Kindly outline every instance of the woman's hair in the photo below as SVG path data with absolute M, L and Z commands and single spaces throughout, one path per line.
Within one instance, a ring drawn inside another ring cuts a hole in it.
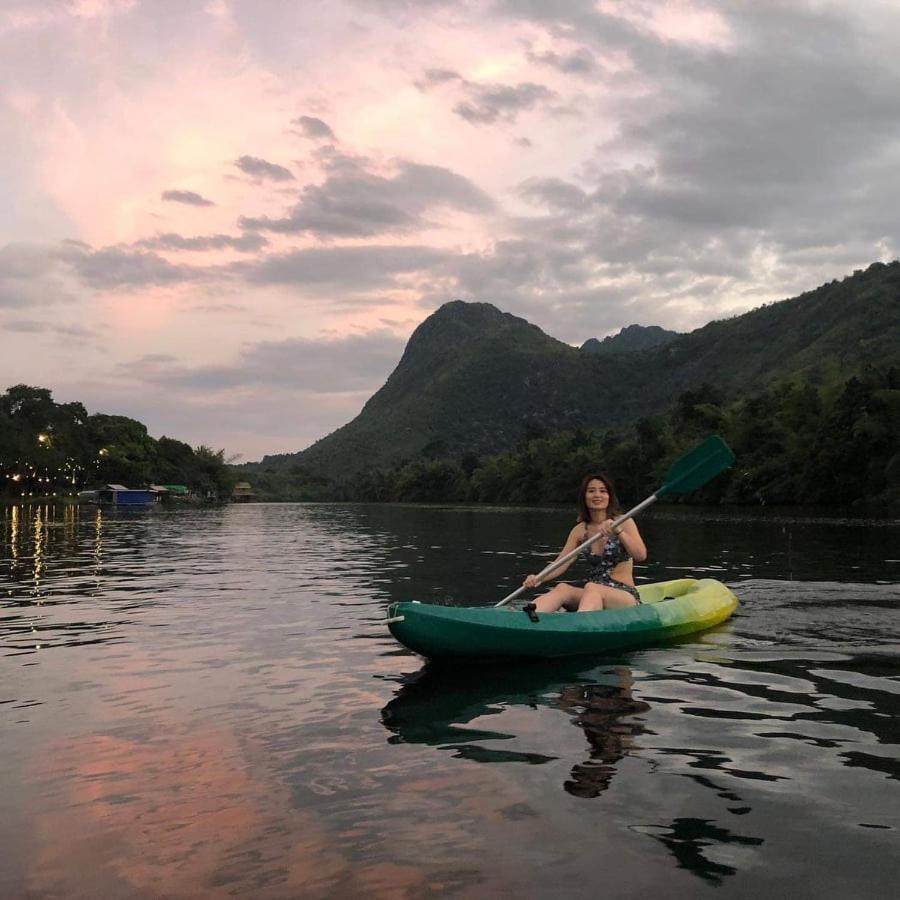
M 609 493 L 609 500 L 607 511 L 608 518 L 616 518 L 621 512 L 620 506 L 614 485 L 609 476 L 602 473 L 589 473 L 583 478 L 579 488 L 577 497 L 578 521 L 586 523 L 591 521 L 590 511 L 587 505 L 585 496 L 588 485 L 592 480 L 599 480 L 606 486 Z

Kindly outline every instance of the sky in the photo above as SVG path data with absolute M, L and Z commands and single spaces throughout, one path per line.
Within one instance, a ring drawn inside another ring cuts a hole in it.
M 809 289 L 900 253 L 900 3 L 883 0 L 196 0 L 0 0 L 0 391 L 19 382 L 51 389 L 56 400 L 141 420 L 150 431 L 252 460 L 302 449 L 353 418 L 396 366 L 412 329 L 451 298 L 489 302 L 576 346 L 634 323 L 685 331 Z

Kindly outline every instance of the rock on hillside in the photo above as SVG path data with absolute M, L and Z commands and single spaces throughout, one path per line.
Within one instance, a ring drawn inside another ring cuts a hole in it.
M 662 346 L 681 336 L 679 332 L 672 331 L 656 326 L 642 326 L 634 324 L 621 329 L 616 335 L 606 337 L 601 341 L 595 338 L 591 338 L 584 342 L 580 348 L 582 352 L 593 353 L 620 353 L 647 350 Z

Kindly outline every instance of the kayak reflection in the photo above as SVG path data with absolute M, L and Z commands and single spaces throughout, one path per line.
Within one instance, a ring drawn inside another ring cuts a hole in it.
M 596 798 L 609 784 L 615 773 L 615 764 L 636 747 L 635 738 L 645 730 L 640 715 L 650 710 L 650 705 L 631 696 L 634 680 L 630 667 L 621 665 L 587 668 L 557 661 L 491 669 L 482 666 L 471 672 L 451 672 L 445 668 L 425 667 L 407 680 L 398 693 L 382 710 L 382 722 L 391 734 L 387 742 L 425 744 L 452 751 L 455 757 L 484 762 L 522 762 L 539 765 L 560 757 L 539 752 L 488 747 L 483 742 L 520 741 L 527 736 L 469 725 L 484 717 L 499 717 L 505 709 L 527 706 L 533 709 L 541 707 L 563 710 L 584 733 L 591 751 L 587 759 L 575 765 L 563 787 L 574 796 Z

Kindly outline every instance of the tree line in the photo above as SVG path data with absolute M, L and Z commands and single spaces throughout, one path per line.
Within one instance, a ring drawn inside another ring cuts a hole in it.
M 224 459 L 224 451 L 202 446 L 196 448 L 170 437 L 152 438 L 143 423 L 124 416 L 88 413 L 81 403 L 55 403 L 49 389 L 16 384 L 0 396 L 0 495 L 11 499 L 32 496 L 63 496 L 110 483 L 120 483 L 132 488 L 155 484 L 183 484 L 200 497 L 226 497 L 230 492 L 236 477 Z
M 584 474 L 598 469 L 611 475 L 624 502 L 639 501 L 659 487 L 671 462 L 710 434 L 721 434 L 736 453 L 737 465 L 689 498 L 689 502 L 743 505 L 810 505 L 849 509 L 900 510 L 900 369 L 871 367 L 844 381 L 817 384 L 814 380 L 788 380 L 741 399 L 729 398 L 717 387 L 709 384 L 683 392 L 665 415 L 640 420 L 627 427 L 588 428 L 542 433 L 534 428 L 514 451 L 482 459 L 468 453 L 457 459 L 440 458 L 440 447 L 425 447 L 419 459 L 407 460 L 387 470 L 367 470 L 342 485 L 322 478 L 298 463 L 287 468 L 245 472 L 262 499 L 519 504 L 567 504 Z
M 238 479 L 251 480 L 256 496 L 264 500 L 545 504 L 569 504 L 584 473 L 599 470 L 611 475 L 625 504 L 638 501 L 659 487 L 671 462 L 711 433 L 722 434 L 737 456 L 736 466 L 688 498 L 690 502 L 742 505 L 807 505 L 849 509 L 900 510 L 900 369 L 870 367 L 847 380 L 818 384 L 814 378 L 787 380 L 737 400 L 711 384 L 683 392 L 666 414 L 619 427 L 584 427 L 567 431 L 543 431 L 532 425 L 516 450 L 482 459 L 471 453 L 448 459 L 439 440 L 424 447 L 419 457 L 385 469 L 367 469 L 345 482 L 335 482 L 298 463 L 286 467 L 228 466 L 222 450 L 192 446 L 169 437 L 151 438 L 142 422 L 122 416 L 87 413 L 82 403 L 55 403 L 49 390 L 17 384 L 0 396 L 0 497 L 64 495 L 113 482 L 136 488 L 150 484 L 183 484 L 201 496 L 227 496 Z

